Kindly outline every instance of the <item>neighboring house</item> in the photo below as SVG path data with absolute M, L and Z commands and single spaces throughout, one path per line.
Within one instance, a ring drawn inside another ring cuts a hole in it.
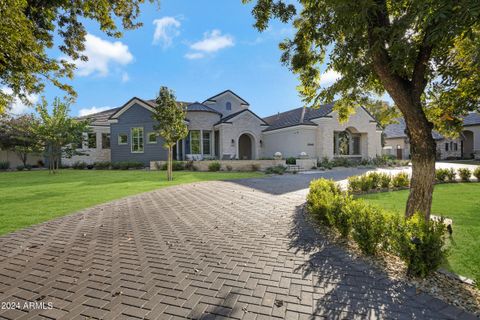
M 448 138 L 435 131 L 431 132 L 436 143 L 437 159 L 445 160 L 448 159 L 471 159 L 473 158 L 480 159 L 480 113 L 476 112 L 471 112 L 463 118 L 463 128 L 458 138 Z M 406 127 L 404 119 L 399 118 L 396 123 L 388 125 L 384 130 L 384 139 L 383 154 L 388 154 L 393 155 L 399 159 L 410 159 L 410 145 L 405 131 Z
M 245 160 L 249 159 L 272 158 L 276 152 L 281 152 L 284 157 L 297 157 L 304 153 L 311 158 L 333 157 L 370 158 L 381 154 L 381 132 L 377 128 L 377 121 L 363 108 L 358 108 L 346 123 L 339 124 L 337 112 L 333 111 L 333 104 L 324 105 L 317 109 L 298 108 L 262 119 L 249 109 L 249 103 L 229 89 L 199 103 L 177 102 L 187 109 L 186 121 L 190 132 L 186 138 L 178 142 L 174 149 L 174 159 L 181 160 L 219 159 L 224 160 L 236 159 Z M 91 163 L 98 161 L 139 161 L 147 165 L 152 161 L 166 160 L 167 153 L 162 144 L 162 139 L 154 133 L 154 122 L 151 116 L 155 104 L 155 100 L 144 100 L 134 97 L 121 107 L 90 115 L 81 119 L 89 118 L 92 122 L 90 133 L 86 134 L 83 145 L 78 147 L 88 155 L 76 156 L 70 159 L 63 159 L 63 163 L 68 165 L 76 161 Z

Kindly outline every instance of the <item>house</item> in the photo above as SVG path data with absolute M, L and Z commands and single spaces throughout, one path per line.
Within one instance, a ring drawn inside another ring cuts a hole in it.
M 363 108 L 358 108 L 346 123 L 339 123 L 337 114 L 333 109 L 333 104 L 322 105 L 319 109 L 299 108 L 267 117 L 262 119 L 252 111 L 248 102 L 229 89 L 200 102 L 177 102 L 187 109 L 186 120 L 189 132 L 186 138 L 178 142 L 174 149 L 174 159 L 185 160 L 217 159 L 224 160 L 237 159 L 241 160 L 271 158 L 279 151 L 284 157 L 297 157 L 301 155 L 311 158 L 333 157 L 368 158 L 381 154 L 381 132 L 378 128 L 376 120 Z M 86 155 L 61 160 L 67 165 L 77 161 L 92 163 L 98 161 L 139 161 L 147 165 L 152 161 L 166 160 L 167 152 L 162 145 L 162 139 L 154 133 L 155 123 L 151 116 L 155 104 L 155 100 L 145 100 L 135 97 L 120 107 L 83 117 L 91 120 L 91 132 L 85 135 L 84 143 L 80 147 Z
M 431 132 L 436 143 L 437 159 L 445 160 L 450 159 L 480 159 L 480 112 L 471 112 L 463 118 L 463 128 L 458 138 L 448 138 L 435 131 Z M 384 139 L 383 154 L 388 154 L 393 155 L 398 159 L 410 159 L 410 145 L 407 136 L 405 132 L 406 128 L 405 122 L 403 118 L 398 118 L 395 123 L 388 125 L 384 130 Z

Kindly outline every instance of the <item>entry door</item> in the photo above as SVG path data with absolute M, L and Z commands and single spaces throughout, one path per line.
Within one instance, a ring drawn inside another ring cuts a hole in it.
M 397 151 L 397 158 L 398 160 L 402 160 L 403 158 L 403 149 L 396 149 Z

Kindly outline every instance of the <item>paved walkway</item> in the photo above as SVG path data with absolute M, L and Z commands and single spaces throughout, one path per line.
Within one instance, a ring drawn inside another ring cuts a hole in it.
M 179 186 L 142 194 L 95 207 L 5 236 L 0 237 L 0 302 L 20 302 L 19 310 L 4 310 L 8 306 L 2 303 L 1 319 L 252 319 L 343 319 L 358 318 L 425 319 L 470 318 L 467 314 L 425 294 L 416 294 L 414 289 L 388 279 L 382 272 L 352 258 L 340 248 L 330 244 L 313 230 L 306 221 L 302 206 L 308 181 L 318 175 L 300 175 L 227 182 L 210 182 Z M 352 173 L 331 171 L 330 175 L 338 179 Z M 35 302 L 26 307 L 24 301 Z M 43 304 L 46 310 L 38 309 Z

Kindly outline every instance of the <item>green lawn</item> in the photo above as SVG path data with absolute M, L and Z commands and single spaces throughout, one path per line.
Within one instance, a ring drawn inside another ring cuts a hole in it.
M 174 181 L 170 182 L 166 181 L 166 173 L 161 171 L 114 171 L 107 170 L 103 171 L 87 170 L 61 170 L 58 174 L 52 175 L 46 171 L 16 172 L 10 172 L 0 173 L 0 235 L 22 228 L 39 223 L 89 207 L 123 197 L 164 187 L 175 185 L 202 181 L 235 179 L 257 177 L 264 176 L 260 173 L 246 172 L 196 172 L 184 171 L 174 172 Z
M 480 183 L 457 183 L 453 184 L 442 184 L 435 186 L 433 199 L 432 214 L 444 216 L 453 219 L 453 242 L 447 264 L 445 268 L 458 274 L 472 278 L 480 277 Z M 362 197 L 375 204 L 382 206 L 387 209 L 403 213 L 408 194 L 408 190 L 399 191 L 373 194 L 366 195 Z

